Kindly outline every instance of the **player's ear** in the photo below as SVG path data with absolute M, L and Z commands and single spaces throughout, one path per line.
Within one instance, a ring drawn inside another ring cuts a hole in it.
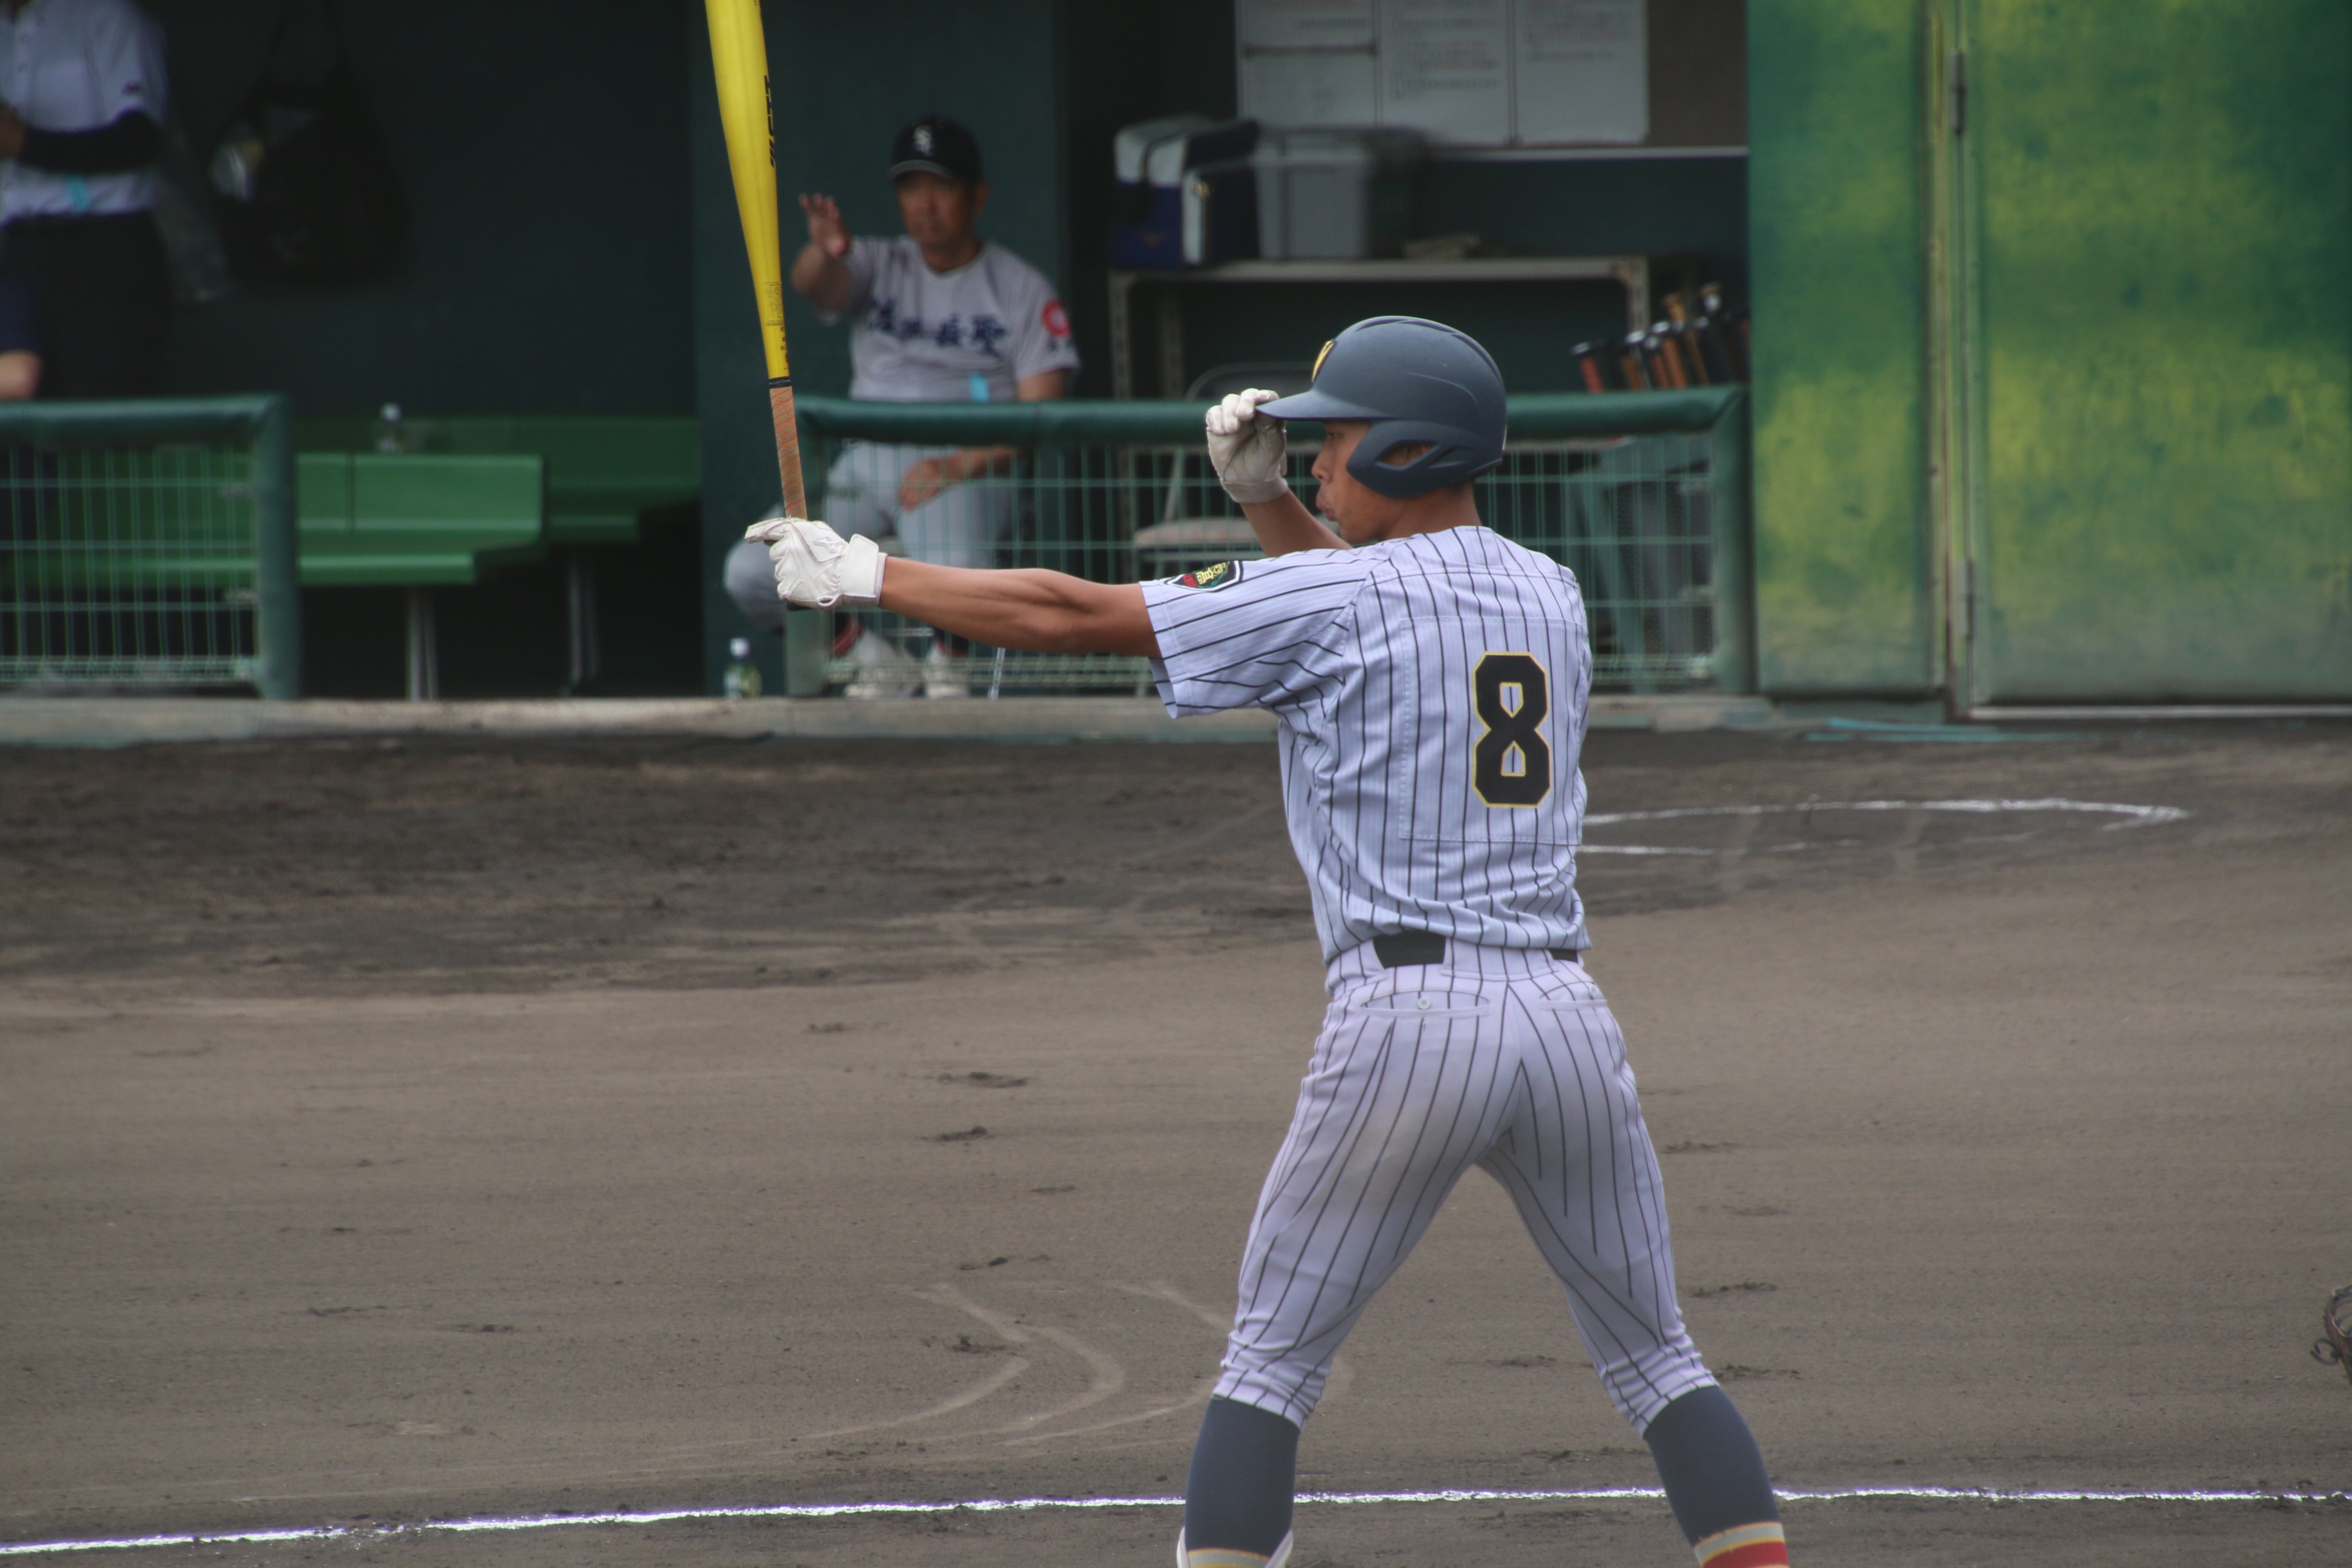
M 974 183 L 971 187 L 971 216 L 976 220 L 985 209 L 990 193 L 990 185 L 984 179 Z

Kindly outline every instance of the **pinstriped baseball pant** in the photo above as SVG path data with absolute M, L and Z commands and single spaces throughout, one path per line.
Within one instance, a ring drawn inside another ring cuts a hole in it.
M 1505 1186 L 1545 1260 L 1564 1286 L 1584 1345 L 1612 1402 L 1639 1431 L 1673 1398 L 1714 1383 L 1680 1320 L 1660 1175 L 1615 1018 L 1583 967 L 1535 952 L 1448 944 L 1445 964 L 1381 969 L 1369 943 L 1339 955 L 1327 973 L 1330 1000 L 1286 1141 L 1265 1184 L 1244 1252 L 1237 1310 L 1216 1393 L 1305 1425 L 1346 1334 L 1414 1246 L 1456 1182 L 1475 1164 Z

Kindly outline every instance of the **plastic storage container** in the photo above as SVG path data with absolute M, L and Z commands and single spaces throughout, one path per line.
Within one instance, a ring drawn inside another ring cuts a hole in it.
M 1426 143 L 1417 132 L 1389 128 L 1294 130 L 1265 132 L 1250 158 L 1255 174 L 1259 255 L 1267 259 L 1360 259 L 1397 255 L 1409 228 L 1415 184 L 1426 159 Z
M 1186 267 L 1213 266 L 1221 262 L 1258 257 L 1258 213 L 1255 166 L 1244 158 L 1201 165 L 1187 173 L 1181 193 L 1181 251 Z
M 1258 142 L 1258 123 L 1251 120 L 1214 121 L 1194 113 L 1140 122 L 1120 129 L 1114 141 L 1114 161 L 1118 187 L 1109 239 L 1109 260 L 1116 267 L 1149 269 L 1179 269 L 1183 265 L 1183 190 L 1188 174 L 1199 166 L 1244 157 Z

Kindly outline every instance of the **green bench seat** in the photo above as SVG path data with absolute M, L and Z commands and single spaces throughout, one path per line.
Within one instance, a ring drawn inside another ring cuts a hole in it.
M 458 537 L 440 550 L 428 545 L 427 510 L 383 548 L 372 549 L 355 537 L 313 553 L 305 534 L 304 583 L 370 584 L 410 586 L 411 695 L 436 690 L 427 587 L 475 582 L 480 571 L 557 548 L 566 578 L 569 693 L 593 678 L 599 666 L 592 555 L 578 546 L 628 544 L 637 540 L 641 517 L 647 510 L 696 500 L 700 493 L 699 422 L 692 416 L 465 416 L 401 421 L 392 433 L 377 419 L 315 419 L 298 422 L 297 441 L 306 465 L 314 458 L 352 462 L 355 486 L 364 487 L 366 465 L 505 460 L 531 462 L 541 474 L 540 527 L 527 545 L 519 538 L 483 543 Z M 388 434 L 401 449 L 394 454 L 378 450 Z
M 548 465 L 549 538 L 555 544 L 627 543 L 637 538 L 640 515 L 647 510 L 696 500 L 701 490 L 699 422 L 692 416 L 656 417 L 568 416 L 517 419 L 512 449 L 540 452 Z
M 537 456 L 308 452 L 298 455 L 299 533 L 302 585 L 421 587 L 475 584 L 489 568 L 535 560 L 546 550 L 543 467 Z
M 698 420 L 691 416 L 468 416 L 404 420 L 398 438 L 406 453 L 426 455 L 537 454 L 545 462 L 548 542 L 557 545 L 629 543 L 637 538 L 639 517 L 647 509 L 693 500 L 700 494 Z M 304 452 L 373 453 L 383 426 L 375 419 L 306 419 L 298 424 L 298 444 Z

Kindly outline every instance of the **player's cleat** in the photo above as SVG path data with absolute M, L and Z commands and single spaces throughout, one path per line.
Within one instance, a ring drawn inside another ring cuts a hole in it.
M 924 659 L 922 668 L 924 697 L 934 700 L 968 698 L 971 694 L 968 660 L 950 656 L 941 644 L 935 642 Z
M 923 684 L 921 669 L 892 643 L 871 629 L 863 630 L 849 652 L 857 670 L 844 689 L 843 696 L 855 700 L 886 700 L 911 698 Z

